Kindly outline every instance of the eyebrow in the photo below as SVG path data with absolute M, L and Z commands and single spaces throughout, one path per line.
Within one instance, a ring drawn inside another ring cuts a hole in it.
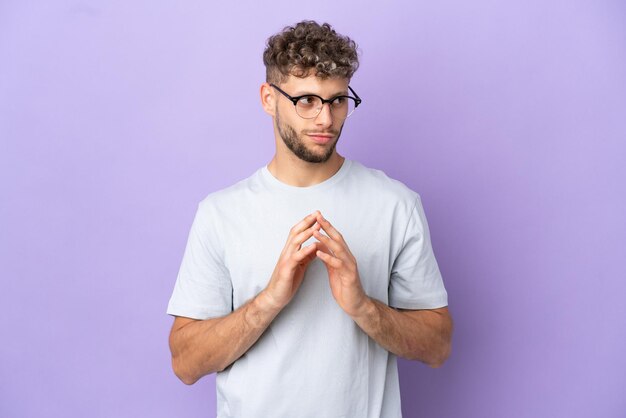
M 315 93 L 307 92 L 298 92 L 293 95 L 294 97 L 310 95 L 316 95 L 321 97 L 321 96 Z M 336 93 L 330 96 L 330 98 L 336 97 L 339 96 L 345 96 L 349 95 L 348 91 L 347 90 L 343 90 L 343 91 Z

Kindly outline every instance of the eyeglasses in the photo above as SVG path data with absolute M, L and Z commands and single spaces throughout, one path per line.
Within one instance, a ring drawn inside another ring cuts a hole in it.
M 324 103 L 328 103 L 333 116 L 339 119 L 344 119 L 351 115 L 356 108 L 362 101 L 354 90 L 349 85 L 348 87 L 355 97 L 344 95 L 336 96 L 330 99 L 325 99 L 317 95 L 309 94 L 298 96 L 291 96 L 273 84 L 269 84 L 290 100 L 294 104 L 296 112 L 301 118 L 310 119 L 317 117 L 320 113 L 323 107 Z

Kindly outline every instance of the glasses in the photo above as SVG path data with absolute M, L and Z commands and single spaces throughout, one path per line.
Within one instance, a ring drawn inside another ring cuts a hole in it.
M 269 84 L 290 100 L 294 104 L 296 112 L 300 117 L 307 119 L 316 118 L 320 113 L 325 103 L 328 103 L 333 116 L 339 119 L 344 119 L 350 116 L 362 101 L 354 90 L 349 85 L 348 87 L 355 97 L 344 95 L 336 96 L 330 99 L 324 99 L 317 95 L 309 94 L 298 96 L 291 96 L 273 84 Z

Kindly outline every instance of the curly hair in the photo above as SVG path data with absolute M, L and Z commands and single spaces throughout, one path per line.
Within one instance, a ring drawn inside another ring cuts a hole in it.
M 313 69 L 316 76 L 322 78 L 337 77 L 351 79 L 359 65 L 356 43 L 348 37 L 336 33 L 328 23 L 320 25 L 316 21 L 304 20 L 293 26 L 287 26 L 280 32 L 270 37 L 263 55 L 263 61 L 266 67 L 266 81 L 278 84 L 284 82 L 291 75 L 301 78 L 307 77 Z

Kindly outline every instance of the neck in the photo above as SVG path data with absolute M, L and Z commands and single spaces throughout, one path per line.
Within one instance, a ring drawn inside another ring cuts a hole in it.
M 275 154 L 273 158 L 267 167 L 271 174 L 280 181 L 291 186 L 302 187 L 309 187 L 320 183 L 328 179 L 338 172 L 346 158 L 341 156 L 335 151 L 330 158 L 325 163 L 311 163 L 301 160 L 294 155 L 283 155 Z

